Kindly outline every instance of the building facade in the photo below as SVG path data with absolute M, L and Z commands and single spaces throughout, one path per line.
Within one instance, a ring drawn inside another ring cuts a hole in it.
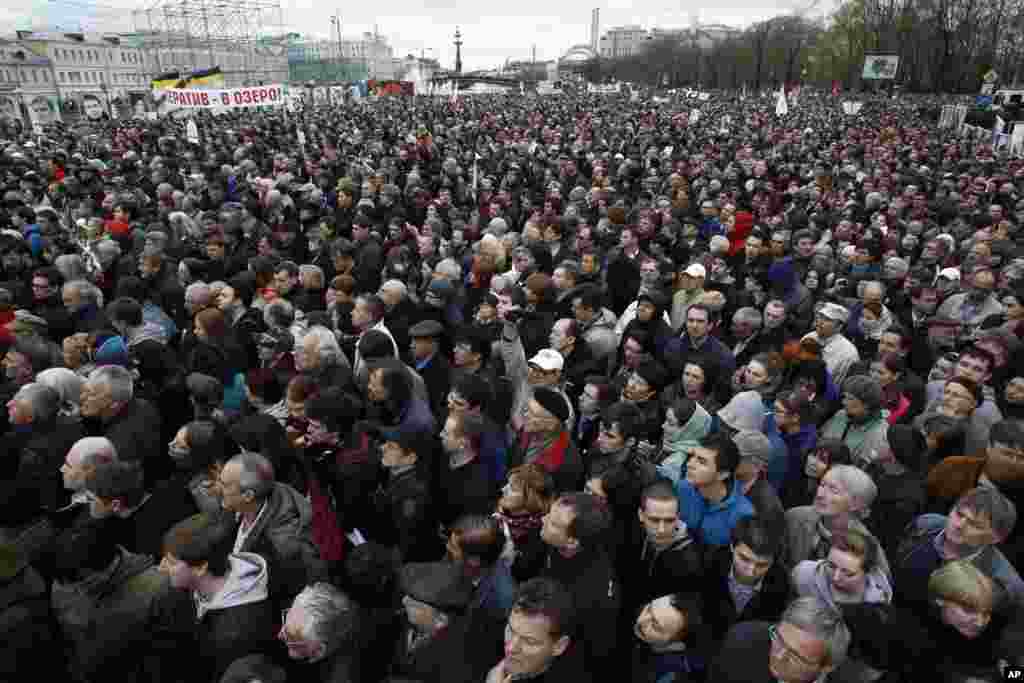
M 647 30 L 637 25 L 631 25 L 610 28 L 600 39 L 598 52 L 602 58 L 621 58 L 640 54 L 649 38 L 649 34 Z
M 342 83 L 369 79 L 394 80 L 402 69 L 402 60 L 394 57 L 393 49 L 382 35 L 367 32 L 358 38 L 327 39 L 308 37 L 292 42 L 288 47 L 289 80 L 294 83 L 319 82 Z

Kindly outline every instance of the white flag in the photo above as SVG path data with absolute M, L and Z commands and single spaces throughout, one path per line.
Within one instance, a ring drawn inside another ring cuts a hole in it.
M 779 117 L 788 114 L 788 106 L 784 89 L 781 88 L 777 96 L 776 105 L 776 113 Z
M 189 119 L 186 124 L 186 138 L 190 143 L 199 144 L 200 140 L 197 125 L 193 119 Z

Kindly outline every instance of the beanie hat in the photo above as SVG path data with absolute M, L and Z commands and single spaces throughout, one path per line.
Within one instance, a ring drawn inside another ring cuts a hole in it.
M 761 395 L 756 391 L 745 391 L 735 395 L 724 408 L 718 411 L 718 415 L 722 422 L 733 429 L 741 431 L 760 431 L 763 427 L 765 410 Z
M 843 391 L 851 395 L 864 403 L 869 412 L 874 412 L 881 406 L 882 396 L 881 386 L 867 375 L 857 375 L 847 379 L 843 385 Z
M 428 288 L 428 292 L 435 294 L 439 298 L 447 302 L 451 298 L 454 293 L 454 287 L 450 282 L 442 278 L 437 278 L 432 281 Z
M 128 349 L 123 338 L 119 336 L 112 336 L 102 343 L 96 353 L 95 360 L 97 367 L 115 365 L 123 367 L 128 367 L 129 363 L 129 354 Z
M 745 460 L 750 459 L 755 460 L 759 465 L 767 466 L 769 462 L 772 448 L 771 443 L 767 436 L 760 432 L 747 430 L 742 430 L 733 437 L 733 440 L 739 450 L 741 458 Z
M 534 390 L 533 397 L 543 408 L 559 420 L 563 424 L 569 417 L 569 406 L 565 397 L 557 391 L 546 387 L 539 387 Z

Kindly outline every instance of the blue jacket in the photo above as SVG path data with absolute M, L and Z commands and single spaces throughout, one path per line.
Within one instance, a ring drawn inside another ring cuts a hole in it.
M 730 494 L 719 503 L 709 504 L 695 488 L 684 477 L 676 485 L 676 491 L 679 502 L 679 516 L 704 544 L 710 546 L 727 546 L 731 541 L 731 531 L 740 519 L 755 515 L 754 507 L 747 497 L 741 493 L 739 482 L 734 481 Z
M 792 480 L 799 477 L 802 470 L 802 454 L 809 449 L 813 449 L 817 442 L 817 428 L 813 423 L 802 425 L 800 430 L 794 434 L 782 433 L 777 427 L 774 417 L 774 413 L 769 413 L 765 419 L 764 432 L 772 443 L 772 458 L 768 466 L 767 479 L 780 496 Z M 782 451 L 778 450 L 778 445 L 782 445 Z
M 719 362 L 719 377 L 730 379 L 736 368 L 735 358 L 730 350 L 718 339 L 710 335 L 706 337 L 704 342 L 698 350 L 693 348 L 689 336 L 685 331 L 684 324 L 684 333 L 668 340 L 665 345 L 664 356 L 667 363 L 675 370 L 675 366 L 681 364 L 693 351 L 713 355 Z M 681 374 L 682 367 L 677 368 Z

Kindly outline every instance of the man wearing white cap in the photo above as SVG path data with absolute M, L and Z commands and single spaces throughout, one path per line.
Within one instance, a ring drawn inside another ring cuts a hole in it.
M 829 302 L 822 305 L 815 314 L 815 329 L 802 338 L 815 340 L 822 348 L 821 356 L 835 383 L 840 386 L 852 366 L 859 361 L 859 353 L 855 345 L 841 333 L 849 319 L 849 311 L 843 306 Z
M 515 390 L 515 400 L 512 406 L 510 427 L 513 434 L 518 433 L 524 425 L 527 407 L 532 397 L 535 388 L 543 386 L 553 389 L 563 397 L 568 407 L 569 418 L 567 424 L 574 424 L 574 413 L 572 403 L 563 390 L 563 370 L 565 361 L 563 355 L 557 350 L 550 348 L 542 349 L 527 361 L 516 324 L 507 320 L 504 324 L 499 346 L 505 364 L 506 375 L 511 381 Z
M 680 289 L 675 292 L 672 302 L 671 321 L 672 329 L 679 330 L 686 324 L 686 312 L 689 306 L 697 302 L 704 293 L 703 287 L 706 276 L 706 270 L 704 266 L 698 263 L 692 263 L 680 275 Z

